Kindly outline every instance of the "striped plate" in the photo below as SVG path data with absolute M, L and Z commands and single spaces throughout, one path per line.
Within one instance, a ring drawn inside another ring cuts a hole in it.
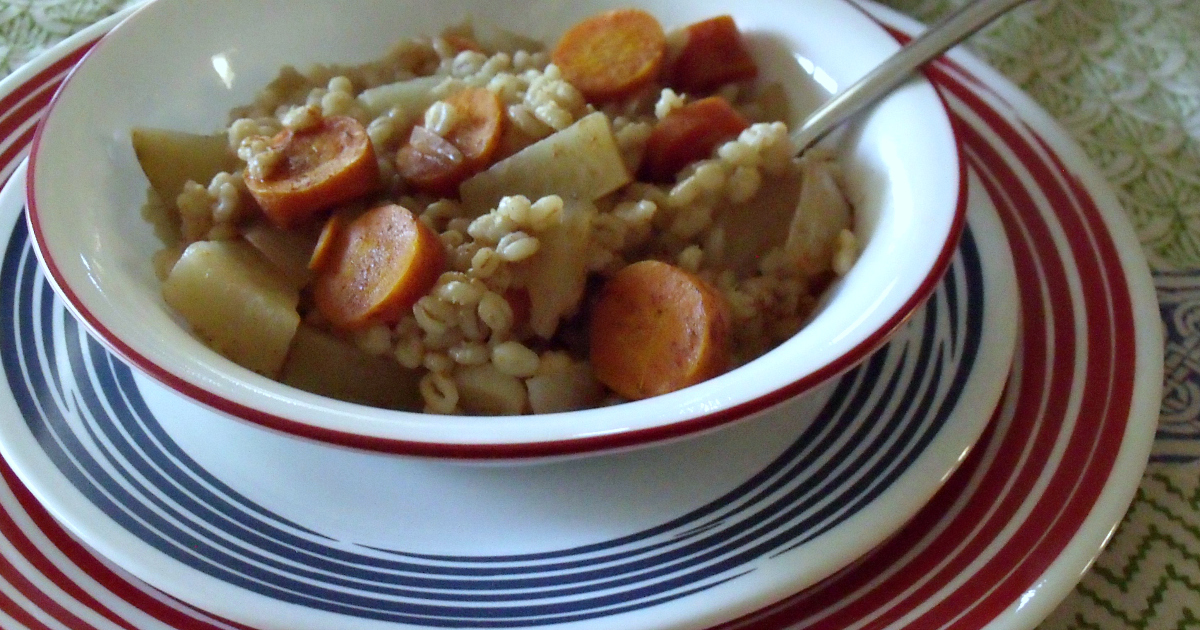
M 58 82 L 108 22 L 62 45 L 4 83 L 0 98 L 0 165 L 13 180 L 0 198 L 4 258 L 0 266 L 0 345 L 7 385 L 0 393 L 3 486 L 0 490 L 0 626 L 7 628 L 285 628 L 538 627 L 568 628 L 1031 627 L 1069 590 L 1128 505 L 1153 439 L 1162 361 L 1154 297 L 1145 263 L 1113 197 L 1079 152 L 1040 111 L 988 69 L 964 56 L 937 69 L 935 77 L 953 107 L 973 170 L 970 226 L 948 276 L 930 301 L 892 342 L 847 376 L 768 418 L 652 450 L 539 466 L 467 467 L 345 451 L 273 434 L 208 414 L 134 374 L 81 331 L 49 290 L 27 243 L 17 165 L 42 108 Z M 1014 320 L 1022 323 L 1014 368 L 1008 371 Z M 881 10 L 881 18 L 910 30 L 914 25 Z M 965 456 L 990 417 L 978 447 Z

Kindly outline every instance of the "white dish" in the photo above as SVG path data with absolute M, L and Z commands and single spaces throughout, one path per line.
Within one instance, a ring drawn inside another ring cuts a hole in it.
M 642 445 L 728 425 L 759 414 L 849 369 L 880 345 L 931 292 L 944 271 L 965 219 L 965 183 L 955 135 L 938 93 L 926 82 L 909 82 L 859 119 L 835 142 L 855 206 L 855 231 L 863 250 L 851 270 L 824 293 L 822 307 L 798 333 L 762 357 L 690 388 L 624 404 L 617 414 L 606 408 L 505 418 L 401 412 L 348 403 L 297 390 L 233 364 L 193 336 L 164 302 L 151 259 L 162 245 L 140 213 L 147 187 L 128 137 L 134 127 L 147 126 L 202 133 L 224 128 L 230 109 L 249 102 L 285 64 L 360 63 L 377 58 L 400 38 L 436 33 L 468 16 L 549 42 L 578 19 L 614 6 L 613 0 L 527 2 L 519 12 L 502 3 L 454 0 L 428 5 L 382 0 L 354 2 L 353 10 L 328 12 L 324 0 L 265 3 L 159 0 L 133 13 L 65 81 L 33 143 L 29 169 L 29 217 L 35 249 L 68 307 L 114 352 L 171 388 L 229 415 L 304 437 L 379 451 L 449 458 L 511 459 L 587 453 Z M 761 62 L 763 78 L 788 85 L 794 117 L 809 109 L 801 102 L 860 77 L 898 48 L 881 28 L 844 0 L 809 0 L 802 5 L 779 0 L 747 2 L 648 0 L 639 4 L 671 29 L 732 10 Z M 330 33 L 318 45 L 296 34 Z M 823 87 L 805 74 L 805 63 L 826 82 Z
M 1032 628 L 1065 596 L 1092 561 L 1128 505 L 1147 458 L 1157 415 L 1162 364 L 1160 332 L 1152 285 L 1135 239 L 1112 193 L 1081 152 L 1043 112 L 996 73 L 961 53 L 954 68 L 941 67 L 937 80 L 950 94 L 963 128 L 973 170 L 982 177 L 973 184 L 977 202 L 994 206 L 1018 259 L 1019 305 L 1023 320 L 1016 361 L 1005 397 L 982 441 L 932 501 L 896 537 L 833 578 L 722 628 L 893 627 Z M 6 539 L 0 573 L 6 581 L 10 615 L 54 619 L 69 628 L 229 628 L 224 622 L 163 597 L 68 538 L 6 466 L 0 503 Z M 0 102 L 5 104 L 0 130 L 18 152 L 28 141 L 27 128 L 70 62 L 103 26 L 61 46 L 0 86 Z M 4 327 L 34 324 L 13 315 L 13 305 L 5 300 L 0 315 Z M 19 205 L 10 194 L 0 206 L 6 225 L 15 224 Z M 916 24 L 876 7 L 876 15 L 911 32 Z M 13 353 L 4 348 L 5 373 L 14 378 Z M 18 158 L 9 153 L 1 173 L 10 174 Z M 14 254 L 31 259 L 27 248 Z

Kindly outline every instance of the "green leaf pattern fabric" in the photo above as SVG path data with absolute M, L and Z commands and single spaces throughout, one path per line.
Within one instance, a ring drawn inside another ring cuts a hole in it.
M 43 50 L 81 29 L 119 10 L 126 3 L 109 0 L 7 0 L 0 3 L 0 73 L 5 76 Z
M 1035 0 L 1006 15 L 965 44 L 1028 93 L 1066 128 L 1111 182 L 1135 226 L 1155 274 L 1168 341 L 1163 411 L 1154 457 L 1126 517 L 1103 554 L 1067 600 L 1041 625 L 1042 630 L 1200 629 L 1200 0 Z M 0 75 L 8 73 L 49 46 L 126 5 L 125 0 L 11 0 L 0 2 Z M 884 0 L 884 4 L 929 24 L 970 0 Z
M 1039 0 L 1012 12 L 970 40 L 968 45 L 987 62 L 1005 74 L 1061 122 L 1112 182 L 1136 227 L 1155 270 L 1200 269 L 1200 4 L 1192 0 Z M 894 0 L 884 3 L 929 23 L 965 1 L 961 0 Z

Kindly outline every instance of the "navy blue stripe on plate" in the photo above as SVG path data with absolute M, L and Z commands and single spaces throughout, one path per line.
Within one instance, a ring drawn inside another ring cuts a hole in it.
M 104 350 L 62 307 L 37 268 L 24 221 L 18 221 L 4 254 L 0 278 L 0 334 L 6 378 L 30 430 L 61 473 L 110 518 L 160 552 L 200 572 L 270 598 L 341 614 L 436 627 L 511 627 L 596 618 L 655 605 L 715 587 L 754 570 L 755 564 L 800 546 L 837 527 L 887 490 L 921 455 L 952 413 L 970 376 L 982 336 L 984 288 L 980 256 L 969 228 L 948 274 L 928 302 L 887 345 L 838 380 L 815 420 L 773 461 L 736 488 L 699 509 L 634 534 L 592 544 L 520 555 L 451 556 L 347 545 L 287 520 L 252 502 L 202 468 L 169 437 L 142 398 L 129 367 Z

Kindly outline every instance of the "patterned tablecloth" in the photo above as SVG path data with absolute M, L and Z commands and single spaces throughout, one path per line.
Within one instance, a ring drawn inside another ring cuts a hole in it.
M 1200 0 L 1037 0 L 1012 12 L 967 42 L 967 46 L 1022 88 L 1058 119 L 1109 179 L 1135 226 L 1154 273 L 1167 335 L 1165 393 L 1154 455 L 1126 518 L 1103 554 L 1067 600 L 1041 626 L 1046 629 L 1200 628 Z M 52 44 L 122 7 L 126 0 L 0 0 L 0 75 L 5 75 Z M 883 3 L 928 23 L 969 0 L 887 0 Z

